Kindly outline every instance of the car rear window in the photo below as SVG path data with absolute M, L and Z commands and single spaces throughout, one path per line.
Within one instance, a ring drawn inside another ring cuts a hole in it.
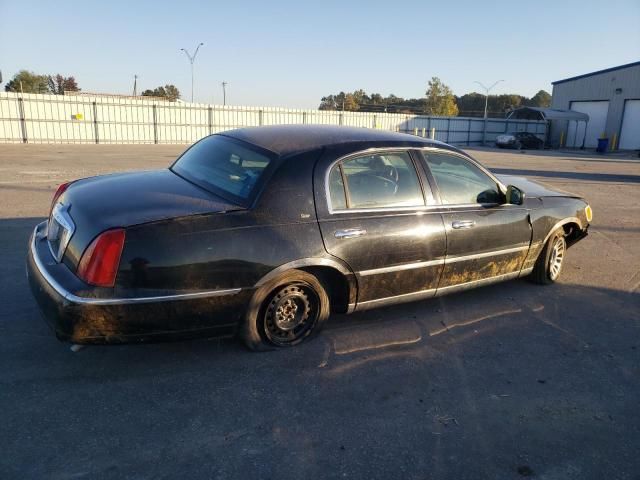
M 254 195 L 261 180 L 272 161 L 269 157 L 224 136 L 214 135 L 203 139 L 195 144 L 182 155 L 170 169 L 175 173 L 205 189 L 241 204 L 246 204 Z

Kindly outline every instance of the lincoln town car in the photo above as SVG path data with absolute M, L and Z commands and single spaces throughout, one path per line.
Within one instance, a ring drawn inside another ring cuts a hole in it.
M 332 314 L 357 312 L 380 306 L 425 299 L 526 276 L 536 284 L 552 284 L 560 278 L 569 247 L 586 236 L 592 215 L 590 206 L 580 196 L 554 190 L 521 177 L 496 176 L 460 148 L 416 136 L 371 129 L 299 125 L 246 128 L 210 135 L 191 146 L 167 169 L 87 177 L 60 185 L 53 198 L 48 219 L 36 226 L 29 242 L 27 269 L 30 286 L 43 315 L 59 339 L 77 344 L 137 342 L 200 336 L 238 336 L 253 350 L 293 346 L 315 335 Z

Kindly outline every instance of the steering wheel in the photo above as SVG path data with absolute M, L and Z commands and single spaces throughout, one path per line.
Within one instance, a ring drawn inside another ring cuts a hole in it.
M 378 174 L 378 176 L 380 176 L 386 179 L 388 179 L 392 181 L 397 184 L 399 180 L 399 174 L 397 168 L 391 165 L 385 165 Z
M 385 189 L 387 189 L 391 191 L 393 195 L 397 194 L 398 186 L 397 180 L 390 178 L 385 175 L 376 174 L 374 178 L 381 180 L 385 186 Z

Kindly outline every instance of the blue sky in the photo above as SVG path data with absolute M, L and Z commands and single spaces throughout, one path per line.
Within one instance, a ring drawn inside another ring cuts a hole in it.
M 228 81 L 228 104 L 316 108 L 322 95 L 357 89 L 406 97 L 422 97 L 428 79 L 437 75 L 459 95 L 476 90 L 474 79 L 489 85 L 498 79 L 505 79 L 493 92 L 533 95 L 540 89 L 551 91 L 551 81 L 608 67 L 640 60 L 640 0 L 598 2 L 576 1 L 397 1 L 215 1 L 201 2 L 128 1 L 112 0 L 105 2 L 59 0 L 55 2 L 0 0 L 0 65 L 5 81 L 22 68 L 41 73 L 74 75 L 83 91 L 131 93 L 134 73 L 139 75 L 139 88 L 152 88 L 165 83 L 175 83 L 186 99 L 190 98 L 190 66 L 180 48 L 193 49 L 198 42 L 204 42 L 196 61 L 195 101 L 222 104 L 222 80 Z

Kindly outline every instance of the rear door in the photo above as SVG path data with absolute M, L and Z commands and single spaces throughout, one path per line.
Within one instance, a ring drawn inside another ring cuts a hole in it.
M 442 214 L 447 236 L 447 250 L 444 269 L 438 289 L 447 289 L 463 285 L 503 278 L 508 275 L 517 276 L 529 249 L 532 231 L 527 210 L 523 206 L 503 204 L 503 195 L 496 180 L 477 164 L 466 157 L 452 152 L 435 149 L 423 150 L 423 156 L 435 181 L 442 206 Z
M 409 150 L 375 150 L 352 155 L 339 160 L 328 151 L 316 167 L 316 207 L 321 231 L 326 250 L 347 263 L 356 274 L 358 285 L 358 308 L 406 299 L 434 295 L 444 263 L 445 249 L 445 233 L 441 214 L 433 209 L 434 199 L 423 169 L 417 168 L 415 159 Z

